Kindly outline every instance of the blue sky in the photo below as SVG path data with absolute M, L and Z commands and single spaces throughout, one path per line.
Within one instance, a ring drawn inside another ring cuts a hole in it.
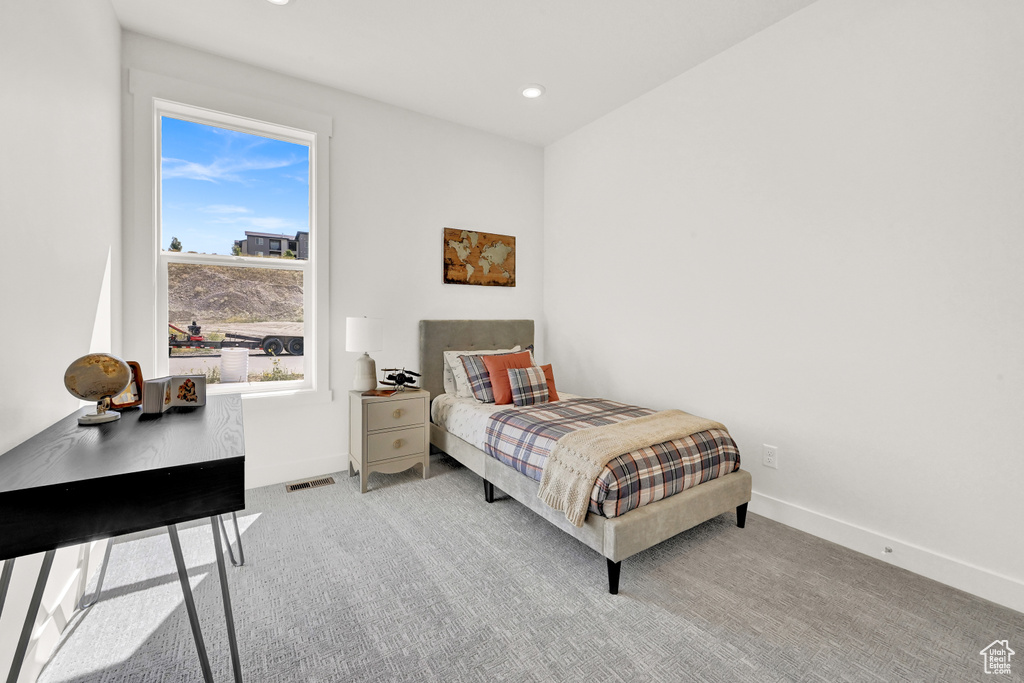
M 244 239 L 246 230 L 294 235 L 298 230 L 308 230 L 309 214 L 309 150 L 306 146 L 171 118 L 164 116 L 161 120 L 162 229 L 161 246 L 166 250 L 174 236 L 182 243 L 182 251 L 230 255 L 234 240 Z

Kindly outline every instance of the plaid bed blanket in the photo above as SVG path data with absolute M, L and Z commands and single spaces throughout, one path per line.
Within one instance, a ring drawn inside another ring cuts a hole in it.
M 607 517 L 614 517 L 736 470 L 740 464 L 740 454 L 734 441 L 726 431 L 713 429 L 623 454 L 613 459 L 599 476 L 590 496 L 589 511 Z M 491 416 L 486 429 L 485 453 L 535 480 L 540 481 L 544 465 L 556 441 L 566 434 L 581 429 L 610 424 L 654 413 L 654 410 L 597 398 L 580 398 L 500 411 Z

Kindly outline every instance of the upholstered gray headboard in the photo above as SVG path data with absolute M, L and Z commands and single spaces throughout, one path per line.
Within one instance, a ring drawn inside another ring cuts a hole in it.
M 534 320 L 420 320 L 420 338 L 419 338 L 421 386 L 431 393 L 431 399 L 444 392 L 443 381 L 443 350 L 466 350 L 510 348 L 517 344 L 524 348 L 534 342 Z

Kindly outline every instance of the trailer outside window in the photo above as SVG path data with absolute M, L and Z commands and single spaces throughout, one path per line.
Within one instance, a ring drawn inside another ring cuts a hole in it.
M 309 387 L 306 330 L 311 307 L 310 276 L 314 252 L 299 258 L 283 258 L 281 252 L 251 256 L 240 245 L 248 241 L 262 246 L 267 232 L 283 236 L 268 243 L 280 247 L 281 240 L 307 238 L 311 233 L 311 138 L 298 131 L 283 135 L 261 130 L 257 121 L 218 115 L 216 123 L 204 119 L 203 112 L 175 104 L 172 112 L 159 112 L 159 255 L 162 295 L 166 300 L 167 334 L 164 338 L 169 374 L 204 374 L 212 391 L 238 391 Z

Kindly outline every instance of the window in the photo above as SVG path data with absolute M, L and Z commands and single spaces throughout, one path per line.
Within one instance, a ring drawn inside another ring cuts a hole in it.
M 330 400 L 327 354 L 330 329 L 326 256 L 329 252 L 328 159 L 333 122 L 329 116 L 232 92 L 131 69 L 127 80 L 131 101 L 131 165 L 124 184 L 132 206 L 125 223 L 123 356 L 140 361 L 146 377 L 193 371 L 207 374 L 209 393 L 304 396 L 313 401 Z M 299 240 L 303 257 L 256 253 L 256 240 L 267 236 Z M 231 347 L 246 350 L 247 370 L 227 378 L 227 356 L 239 356 Z M 236 194 L 244 188 L 262 188 L 261 196 Z M 276 206 L 269 201 L 275 196 L 288 200 Z
M 310 142 L 297 134 L 284 137 L 260 131 L 251 121 L 218 121 L 216 126 L 204 120 L 202 113 L 175 106 L 173 111 L 159 111 L 160 177 L 160 267 L 166 277 L 165 293 L 168 316 L 169 374 L 205 374 L 208 384 L 301 383 L 305 381 L 305 278 L 309 260 L 247 259 L 232 255 L 232 248 L 238 236 L 248 229 L 271 226 L 296 233 L 310 229 Z M 271 250 L 280 248 L 280 240 L 269 239 Z
M 258 246 L 262 246 L 264 243 L 264 241 L 262 237 L 260 237 L 256 239 L 256 242 Z

